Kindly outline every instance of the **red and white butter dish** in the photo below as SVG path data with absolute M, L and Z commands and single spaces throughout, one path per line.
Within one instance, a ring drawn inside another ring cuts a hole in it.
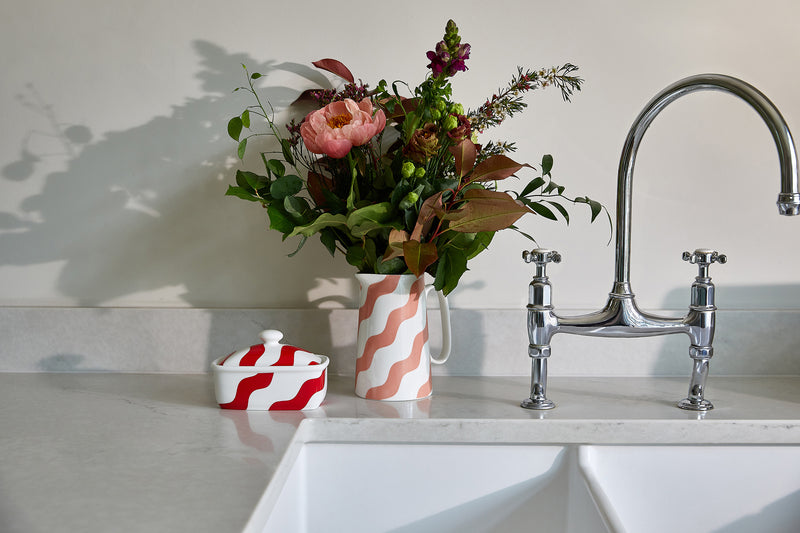
M 212 363 L 217 403 L 224 409 L 255 410 L 306 410 L 318 408 L 325 396 L 327 388 L 326 370 L 329 363 L 328 357 L 311 353 L 292 346 L 279 344 L 283 334 L 276 330 L 265 330 L 259 335 L 264 342 L 219 358 Z

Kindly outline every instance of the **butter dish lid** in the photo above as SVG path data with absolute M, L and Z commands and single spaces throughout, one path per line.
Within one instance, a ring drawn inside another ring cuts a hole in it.
M 323 361 L 322 357 L 294 346 L 279 344 L 283 336 L 281 331 L 269 329 L 261 332 L 260 337 L 264 342 L 245 349 L 233 352 L 219 362 L 219 366 L 232 367 L 282 367 L 319 365 Z

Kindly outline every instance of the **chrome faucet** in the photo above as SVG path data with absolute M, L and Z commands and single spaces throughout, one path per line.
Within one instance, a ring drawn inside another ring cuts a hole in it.
M 710 249 L 697 249 L 693 253 L 683 252 L 683 259 L 698 266 L 699 271 L 691 288 L 691 296 L 688 314 L 682 318 L 659 317 L 639 310 L 630 286 L 630 250 L 632 183 L 635 158 L 643 135 L 658 113 L 679 97 L 698 90 L 719 90 L 736 95 L 752 106 L 766 123 L 777 147 L 781 173 L 781 190 L 777 202 L 780 215 L 800 215 L 797 156 L 793 140 L 787 124 L 775 106 L 756 88 L 738 79 L 723 75 L 705 74 L 685 78 L 664 89 L 649 102 L 635 120 L 628 133 L 622 152 L 619 165 L 616 213 L 616 257 L 615 280 L 606 305 L 601 311 L 579 316 L 563 317 L 555 313 L 551 299 L 552 288 L 546 274 L 546 265 L 551 262 L 558 263 L 561 259 L 559 252 L 543 249 L 522 252 L 525 262 L 534 262 L 536 269 L 529 290 L 528 319 L 529 355 L 532 359 L 531 394 L 520 406 L 530 409 L 550 409 L 556 406 L 546 395 L 547 369 L 551 338 L 558 333 L 592 336 L 628 338 L 683 333 L 689 336 L 691 343 L 689 354 L 693 362 L 688 397 L 677 403 L 679 408 L 697 411 L 713 410 L 713 404 L 704 398 L 705 384 L 712 355 L 715 323 L 714 286 L 708 273 L 711 263 L 726 263 L 726 256 Z

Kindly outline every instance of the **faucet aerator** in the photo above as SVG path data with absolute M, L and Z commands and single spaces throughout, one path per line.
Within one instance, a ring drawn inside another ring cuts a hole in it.
M 780 194 L 777 203 L 780 215 L 793 216 L 800 214 L 800 194 L 788 193 L 790 194 Z

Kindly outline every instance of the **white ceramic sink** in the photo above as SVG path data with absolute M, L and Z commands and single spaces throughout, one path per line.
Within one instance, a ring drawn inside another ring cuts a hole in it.
M 300 451 L 262 531 L 266 533 L 301 532 L 394 532 L 398 533 L 497 532 L 529 532 L 534 523 L 539 531 L 587 533 L 608 531 L 578 472 L 574 448 L 560 446 L 479 445 L 461 444 L 405 444 L 307 443 Z
M 800 446 L 676 446 L 585 446 L 580 449 L 580 464 L 588 478 L 595 480 L 594 493 L 601 506 L 606 508 L 612 524 L 620 531 L 658 533 L 671 533 L 683 531 L 725 533 L 800 533 Z
M 484 422 L 480 428 L 464 427 L 450 443 L 452 431 L 442 423 L 432 428 L 430 442 L 402 426 L 388 438 L 368 439 L 357 424 L 341 427 L 337 438 L 310 438 L 299 431 L 245 529 L 247 533 L 304 532 L 392 533 L 503 532 L 592 533 L 596 532 L 789 533 L 800 533 L 800 445 L 645 445 L 543 444 L 518 442 L 485 442 L 489 425 Z M 513 433 L 497 420 L 497 439 L 514 440 L 520 426 L 513 426 Z M 474 443 L 469 441 L 472 430 L 482 433 Z

